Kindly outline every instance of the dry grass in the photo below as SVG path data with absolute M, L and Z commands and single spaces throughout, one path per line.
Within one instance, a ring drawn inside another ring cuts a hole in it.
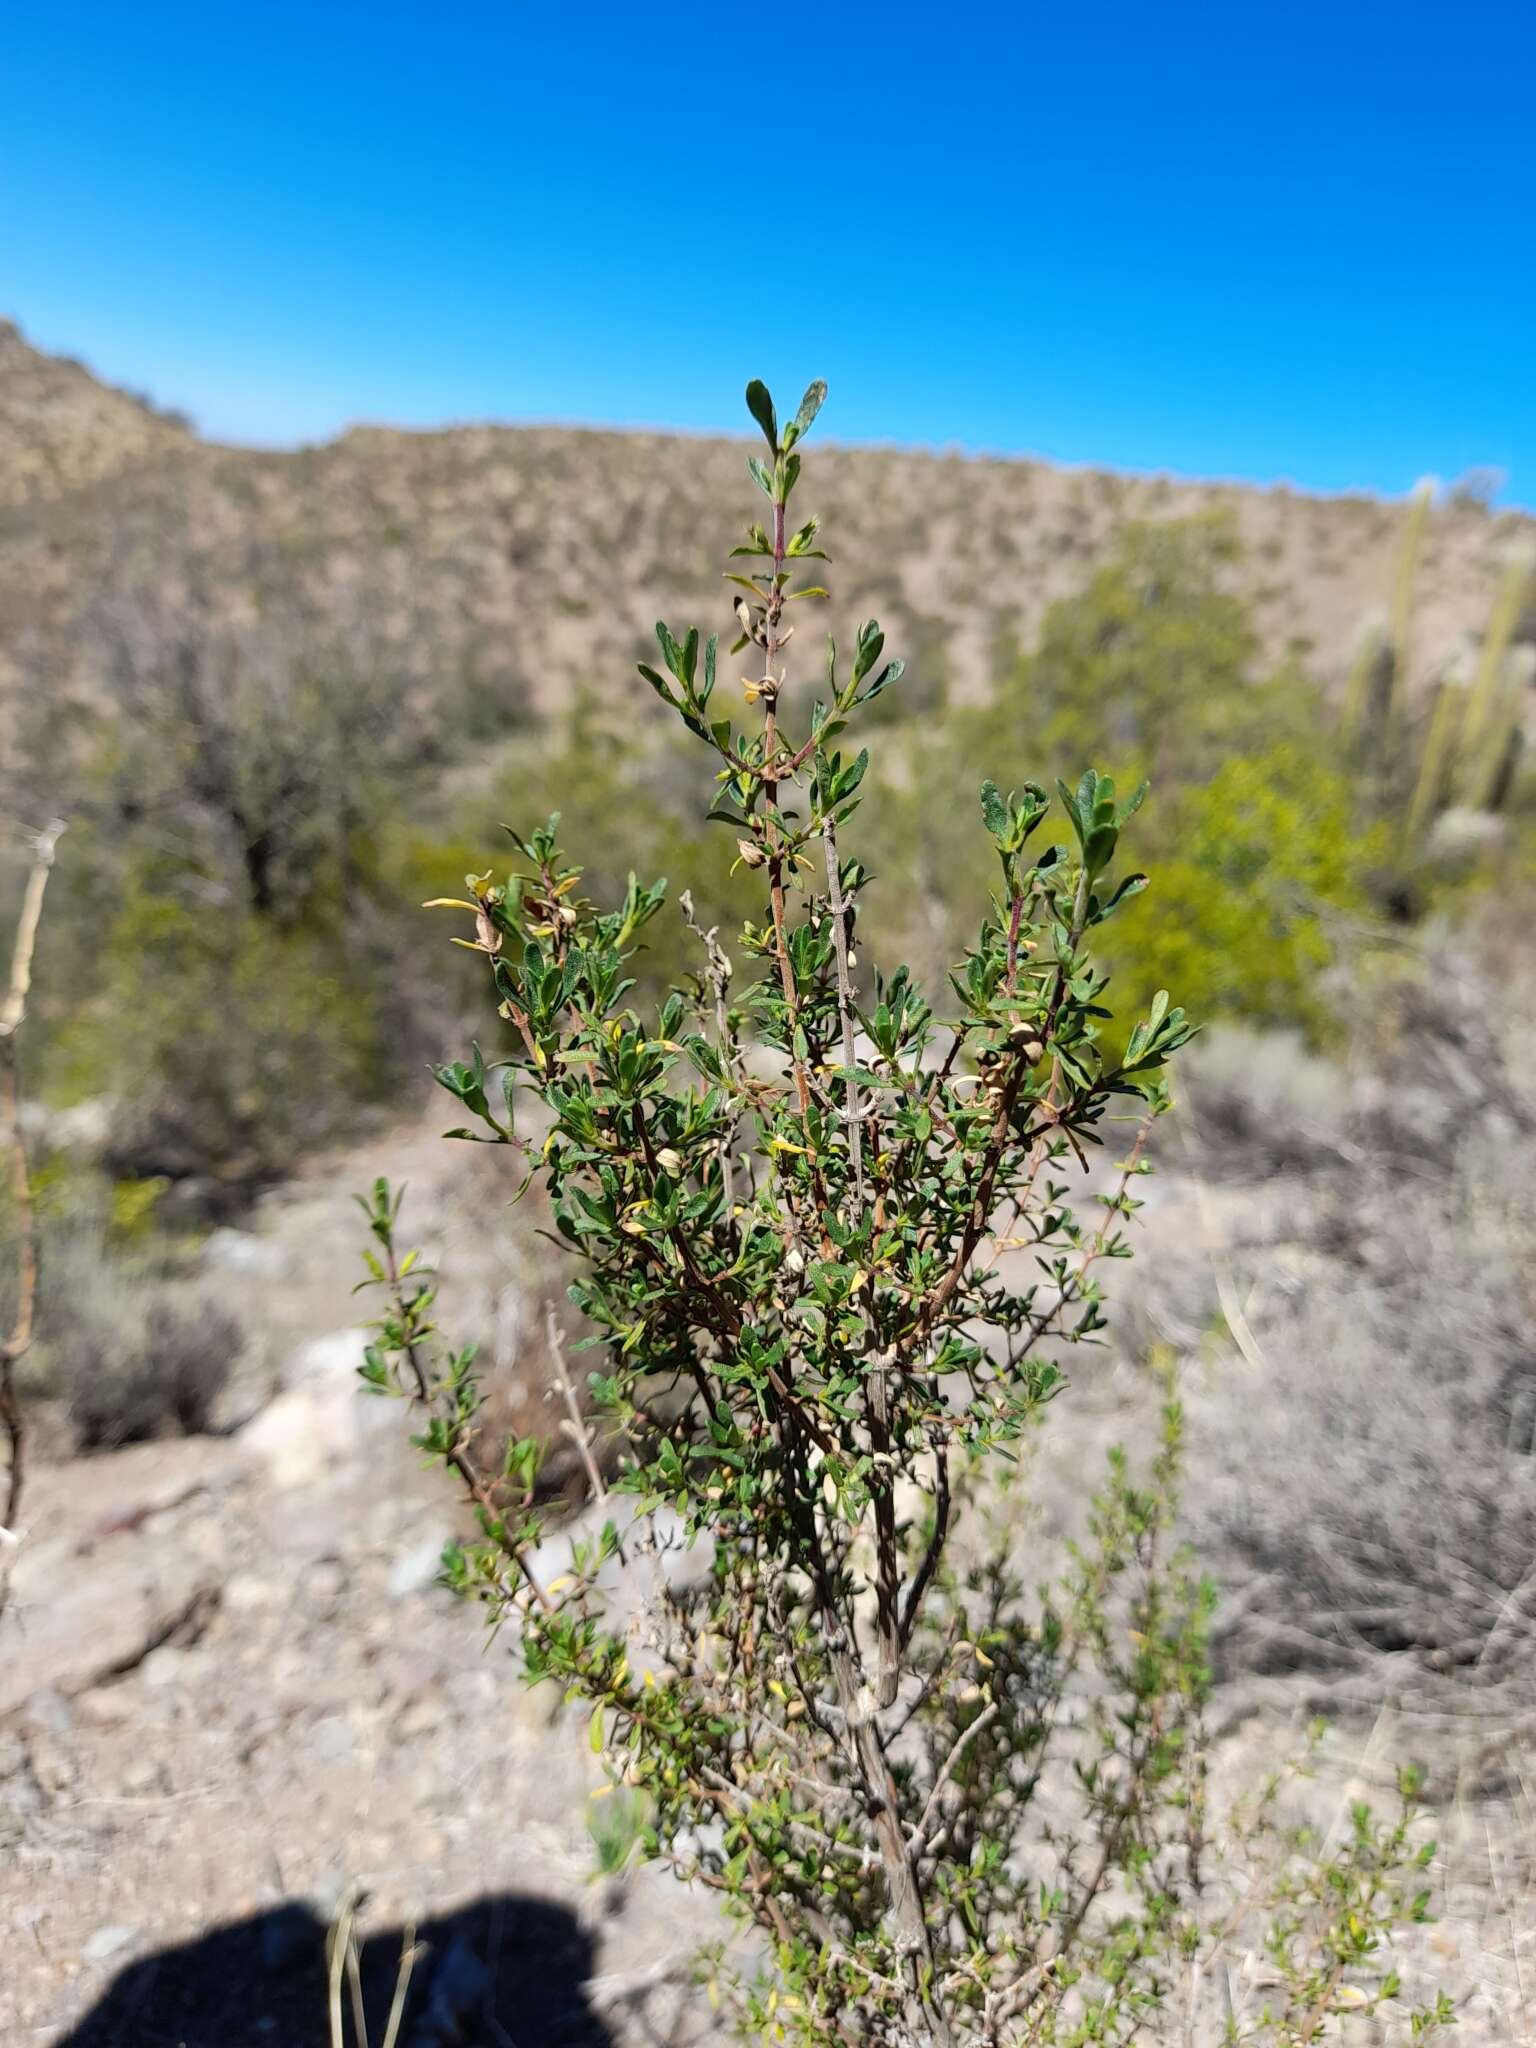
M 1536 1704 L 1536 1342 L 1531 1338 L 1536 1247 L 1536 1088 L 1528 1055 L 1527 990 L 1511 985 L 1495 939 L 1437 951 L 1378 1003 L 1348 1065 L 1308 1056 L 1288 1041 L 1223 1034 L 1191 1066 L 1198 1233 L 1145 1262 L 1162 1277 L 1141 1306 L 1152 1327 L 1220 1358 L 1196 1399 L 1198 1467 L 1191 1519 L 1198 1544 L 1226 1585 L 1221 1656 L 1228 1673 L 1312 1673 L 1321 1701 L 1430 1703 L 1502 1718 Z

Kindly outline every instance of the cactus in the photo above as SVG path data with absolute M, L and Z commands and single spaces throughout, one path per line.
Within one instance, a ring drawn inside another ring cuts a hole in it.
M 1432 483 L 1426 478 L 1414 490 L 1407 507 L 1395 565 L 1391 604 L 1386 626 L 1369 625 L 1363 634 L 1345 687 L 1344 728 L 1348 738 L 1359 741 L 1368 726 L 1379 731 L 1391 714 L 1396 690 L 1407 674 L 1410 635 L 1418 566 L 1432 499 Z
M 1343 717 L 1344 732 L 1351 741 L 1358 741 L 1369 725 L 1375 726 L 1379 706 L 1385 695 L 1390 695 L 1391 654 L 1384 627 L 1372 620 L 1361 632 L 1346 682 Z
M 1468 760 L 1469 800 L 1480 808 L 1494 812 L 1503 808 L 1512 787 L 1524 741 L 1522 701 L 1532 678 L 1531 651 L 1522 648 L 1504 657 L 1498 668 L 1499 693 L 1489 719 L 1488 730 L 1477 756 Z
M 1409 503 L 1398 553 L 1388 634 L 1392 658 L 1390 684 L 1393 689 L 1401 689 L 1407 682 L 1411 636 L 1411 628 L 1418 569 L 1433 496 L 1433 485 L 1427 478 L 1417 485 Z M 1385 710 L 1392 709 L 1390 694 Z
M 1457 732 L 1468 695 L 1465 685 L 1448 675 L 1439 682 L 1405 826 L 1406 838 L 1413 846 L 1440 808 L 1449 783 L 1451 765 L 1457 750 Z
M 1510 695 L 1505 675 L 1506 655 L 1532 585 L 1533 563 L 1531 552 L 1524 548 L 1507 563 L 1482 645 L 1467 705 L 1466 719 L 1459 750 L 1463 787 L 1461 793 L 1468 802 L 1479 803 L 1490 783 L 1490 760 L 1503 760 L 1509 712 L 1504 700 Z

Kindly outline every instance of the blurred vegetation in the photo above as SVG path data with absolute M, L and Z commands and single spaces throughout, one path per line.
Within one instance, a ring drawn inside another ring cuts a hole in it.
M 195 1220 L 178 1214 L 173 1184 L 163 1177 L 114 1179 L 75 1148 L 34 1148 L 32 1182 L 42 1275 L 35 1342 L 22 1361 L 19 1380 L 27 1402 L 49 1396 L 72 1449 L 95 1450 L 166 1435 L 198 1433 L 217 1426 L 219 1404 L 245 1345 L 245 1332 L 208 1290 L 199 1259 L 204 1233 Z M 0 1322 L 8 1321 L 15 1307 L 16 1273 L 8 1264 L 0 1270 Z M 15 1217 L 9 1189 L 0 1189 L 0 1243 L 14 1233 Z
M 266 621 L 242 630 L 134 619 L 111 637 L 115 714 L 45 735 L 75 822 L 41 952 L 32 1086 L 54 1106 L 95 1098 L 110 1104 L 109 1171 L 192 1186 L 206 1213 L 234 1207 L 308 1148 L 337 1141 L 409 1088 L 463 1019 L 470 985 L 417 905 L 508 859 L 504 827 L 562 811 L 568 841 L 594 850 L 584 885 L 598 901 L 618 901 L 630 870 L 693 892 L 701 924 L 738 925 L 753 901 L 749 876 L 723 884 L 685 750 L 640 701 L 580 692 L 558 717 L 531 722 L 521 685 L 472 663 L 426 694 L 389 666 Z M 870 950 L 931 978 L 954 963 L 959 932 L 994 885 L 975 792 L 984 775 L 1012 787 L 1102 761 L 1125 785 L 1147 776 L 1158 792 L 1142 838 L 1158 883 L 1104 947 L 1128 1010 L 1160 986 L 1178 986 L 1197 1015 L 1296 1028 L 1314 1044 L 1330 1035 L 1330 968 L 1347 973 L 1382 922 L 1416 917 L 1532 864 L 1536 808 L 1519 753 L 1521 695 L 1533 626 L 1529 565 L 1511 564 L 1477 658 L 1418 703 L 1389 686 L 1402 657 L 1379 632 L 1339 711 L 1296 657 L 1268 664 L 1240 583 L 1234 523 L 1222 513 L 1128 528 L 1079 591 L 1050 607 L 1033 649 L 999 649 L 996 685 L 983 697 L 950 698 L 938 643 L 882 705 L 881 798 L 854 822 L 849 845 L 887 884 L 871 898 Z M 643 995 L 703 967 L 699 943 L 670 911 L 636 965 Z M 1395 578 L 1389 631 L 1405 632 L 1424 532 L 1414 500 Z
M 1295 664 L 1255 677 L 1257 644 L 1244 607 L 1221 580 L 1236 545 L 1226 521 L 1129 529 L 1120 549 L 1077 596 L 1051 609 L 1037 652 L 1017 658 L 990 703 L 951 710 L 939 748 L 924 741 L 921 799 L 915 772 L 905 801 L 884 809 L 879 839 L 859 843 L 871 866 L 899 879 L 903 913 L 878 938 L 929 973 L 949 960 L 955 911 L 990 886 L 984 852 L 976 843 L 973 785 L 983 769 L 1005 783 L 1062 772 L 1079 759 L 1107 759 L 1123 783 L 1149 777 L 1160 795 L 1142 835 L 1158 881 L 1133 918 L 1106 934 L 1104 951 L 1133 1004 L 1163 985 L 1182 988 L 1196 1014 L 1299 1026 L 1312 1036 L 1327 1033 L 1329 1015 L 1316 994 L 1317 976 L 1366 912 L 1389 844 L 1379 824 L 1359 816 L 1320 691 Z

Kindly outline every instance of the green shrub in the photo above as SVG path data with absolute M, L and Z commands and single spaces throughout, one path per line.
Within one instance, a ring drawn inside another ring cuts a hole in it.
M 135 1177 L 209 1175 L 238 1192 L 286 1168 L 303 1149 L 344 1135 L 353 1127 L 359 1105 L 378 1098 L 397 1070 L 387 1051 L 383 974 L 336 924 L 281 926 L 241 906 L 199 905 L 152 874 L 130 872 L 103 918 L 88 994 L 56 1035 L 51 1064 L 55 1086 L 79 1095 L 110 1092 L 116 1102 L 107 1157 L 114 1171 Z
M 485 869 L 506 846 L 505 818 L 559 812 L 562 836 L 591 850 L 585 866 L 586 885 L 603 901 L 623 895 L 630 872 L 665 875 L 674 893 L 689 891 L 706 922 L 736 925 L 752 904 L 752 891 L 741 876 L 722 875 L 715 857 L 719 828 L 700 821 L 691 800 L 693 775 L 685 736 L 648 724 L 620 737 L 589 708 L 581 708 L 543 741 L 519 742 L 494 774 L 492 791 L 473 830 L 458 820 L 451 840 L 412 832 L 399 847 L 387 847 L 384 863 L 405 902 L 417 902 L 461 885 L 465 873 Z M 692 941 L 681 923 L 647 927 L 631 966 L 647 996 L 661 994 L 696 964 Z
M 1276 1978 L 1265 2009 L 1228 2023 L 1230 2040 L 1314 2041 L 1336 2012 L 1376 2010 L 1397 1991 L 1378 1954 L 1383 1931 L 1422 1911 L 1408 1816 L 1381 1826 L 1362 1809 L 1339 1849 L 1290 1844 L 1269 1884 L 1234 1914 L 1211 1905 L 1199 1728 L 1210 1594 L 1172 1543 L 1183 1421 L 1172 1391 L 1145 1471 L 1116 1455 L 1063 1584 L 1036 1596 L 1007 1481 L 1063 1383 L 1062 1353 L 1103 1329 L 1100 1265 L 1125 1256 L 1148 1129 L 1169 1103 L 1164 1069 L 1192 1029 L 1164 992 L 1112 1051 L 1098 941 L 1146 883 L 1119 863 L 1119 838 L 1142 800 L 1091 770 L 1054 805 L 1037 782 L 979 792 L 996 893 L 956 971 L 942 1023 L 904 967 L 854 982 L 867 869 L 839 847 L 869 767 L 847 738 L 901 674 L 873 621 L 827 658 L 813 703 L 788 702 L 783 644 L 816 597 L 817 523 L 787 520 L 819 384 L 782 432 L 766 389 L 747 396 L 768 448 L 749 465 L 768 502 L 733 571 L 747 719 L 711 640 L 658 625 L 659 662 L 640 673 L 709 756 L 728 847 L 759 893 L 729 952 L 704 951 L 696 984 L 640 1009 L 629 966 L 665 895 L 630 875 L 614 908 L 601 908 L 550 825 L 518 836 L 510 875 L 472 874 L 456 907 L 493 990 L 495 1047 L 440 1069 L 468 1140 L 514 1147 L 546 1189 L 603 1366 L 591 1383 L 606 1434 L 589 1461 L 599 1518 L 551 1584 L 537 1559 L 539 1439 L 510 1443 L 499 1488 L 478 1476 L 474 1355 L 436 1342 L 433 1283 L 395 1243 L 398 1198 L 380 1183 L 368 1203 L 371 1277 L 387 1292 L 363 1378 L 420 1405 L 419 1445 L 457 1473 L 478 1504 L 480 1539 L 449 1554 L 449 1581 L 519 1625 L 526 1671 L 590 1710 L 591 1735 L 648 1853 L 713 1890 L 763 1941 L 761 1969 L 717 1959 L 709 1983 L 749 2038 L 808 2043 L 1131 2043 L 1164 2008 L 1194 2032 L 1225 1941 L 1257 1914 Z M 636 1627 L 603 1590 L 616 1558 L 666 1588 L 663 1551 L 683 1540 L 708 1557 L 701 1590 L 659 1590 Z M 1101 1146 L 1111 1158 L 1090 1224 L 1069 1206 L 1073 1174 Z
M 1132 999 L 1167 979 L 1187 991 L 1202 1015 L 1300 1027 L 1311 1037 L 1326 1036 L 1336 1021 L 1325 978 L 1338 950 L 1337 927 L 1367 917 L 1366 878 L 1387 853 L 1385 830 L 1361 822 L 1344 776 L 1322 766 L 1310 751 L 1285 741 L 1257 755 L 1229 758 L 1203 786 L 1185 788 L 1173 804 L 1172 848 L 1157 866 L 1157 886 L 1137 919 L 1117 926 L 1106 952 Z

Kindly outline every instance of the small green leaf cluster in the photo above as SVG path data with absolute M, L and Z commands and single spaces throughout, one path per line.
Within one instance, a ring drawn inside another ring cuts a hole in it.
M 556 1582 L 540 1572 L 537 1443 L 512 1443 L 498 1485 L 478 1471 L 473 1357 L 435 1344 L 432 1283 L 397 1255 L 398 1198 L 382 1185 L 369 1201 L 371 1278 L 388 1292 L 364 1378 L 426 1407 L 421 1443 L 471 1488 L 481 1537 L 450 1554 L 449 1580 L 519 1626 L 525 1672 L 583 1705 L 641 1850 L 714 1890 L 767 1944 L 761 1973 L 718 1966 L 713 1981 L 750 2032 L 804 2043 L 1130 2041 L 1194 1927 L 1196 1742 L 1209 1594 L 1170 1547 L 1182 1420 L 1173 1400 L 1147 1480 L 1116 1463 L 1066 1584 L 1037 1601 L 1017 1565 L 1015 1531 L 985 1527 L 1000 1487 L 1065 1378 L 1066 1357 L 1104 1329 L 1101 1271 L 1126 1255 L 1149 1128 L 1169 1104 L 1166 1069 L 1194 1028 L 1162 992 L 1114 1053 L 1097 932 L 1136 899 L 1147 878 L 1118 872 L 1121 835 L 1143 800 L 1092 770 L 1059 794 L 1064 833 L 1042 786 L 980 792 L 1000 882 L 951 976 L 942 1018 L 906 971 L 862 962 L 858 919 L 871 875 L 837 838 L 864 799 L 868 753 L 838 744 L 901 673 L 876 622 L 859 625 L 846 667 L 831 637 L 812 683 L 791 683 L 792 608 L 825 592 L 794 580 L 819 528 L 788 522 L 805 437 L 826 395 L 816 383 L 784 429 L 763 385 L 747 394 L 770 454 L 748 464 L 771 509 L 736 552 L 758 566 L 730 572 L 745 718 L 726 706 L 718 639 L 657 625 L 659 664 L 639 672 L 706 752 L 736 857 L 763 892 L 730 949 L 700 930 L 698 974 L 652 1009 L 637 1003 L 634 962 L 666 893 L 633 877 L 616 908 L 590 901 L 554 820 L 514 842 L 511 871 L 473 875 L 452 899 L 490 984 L 499 1042 L 437 1072 L 469 1122 L 452 1135 L 517 1149 L 545 1195 L 600 1366 L 589 1381 L 599 1420 L 588 1462 L 598 1517 Z M 618 1554 L 657 1589 L 639 1623 L 612 1610 L 601 1577 Z M 1070 1773 L 1081 1831 L 1056 1836 L 1034 1810 L 1047 1768 Z M 669 1545 L 691 1546 L 705 1563 L 701 1588 L 684 1595 L 664 1569 Z M 1105 1151 L 1086 1221 L 1073 1211 L 1073 1185 Z

